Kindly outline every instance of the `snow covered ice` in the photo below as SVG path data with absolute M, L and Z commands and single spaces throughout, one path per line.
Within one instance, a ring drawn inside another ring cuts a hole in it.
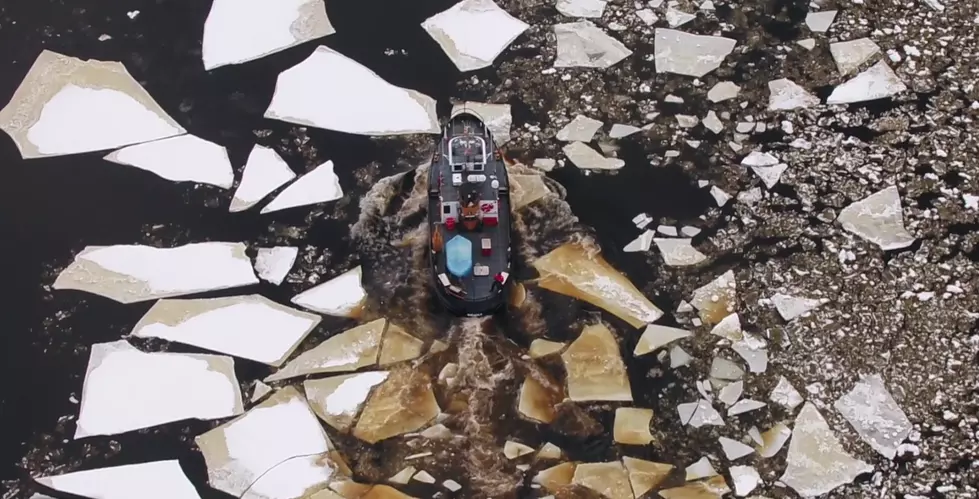
M 254 206 L 271 193 L 294 179 L 296 175 L 276 151 L 259 145 L 255 145 L 248 156 L 238 187 L 234 193 L 229 208 L 230 213 L 244 211 Z
M 183 135 L 130 146 L 108 154 L 104 159 L 111 162 L 136 167 L 153 173 L 165 179 L 173 181 L 189 181 L 212 185 L 225 189 L 231 188 L 234 181 L 233 170 L 226 149 L 219 145 L 191 135 Z
M 291 302 L 304 308 L 323 314 L 345 317 L 353 317 L 358 316 L 366 298 L 366 293 L 361 282 L 362 276 L 361 267 L 358 266 L 341 274 L 326 282 L 309 289 L 293 297 Z
M 904 248 L 914 243 L 915 239 L 904 227 L 900 195 L 897 187 L 891 186 L 875 193 L 859 201 L 852 203 L 841 211 L 837 219 L 844 229 L 878 245 L 881 249 L 886 251 Z
M 269 213 L 286 209 L 333 201 L 342 198 L 344 194 L 337 175 L 334 171 L 334 165 L 332 161 L 327 162 L 317 166 L 288 186 L 268 204 L 262 208 L 261 213 Z
M 900 407 L 887 390 L 881 377 L 875 374 L 862 378 L 852 389 L 837 400 L 834 406 L 873 449 L 889 459 L 893 459 L 897 453 L 897 448 L 909 436 L 913 426 Z
M 557 57 L 553 64 L 555 68 L 575 67 L 598 68 L 607 68 L 616 64 L 632 54 L 631 50 L 590 21 L 585 20 L 571 23 L 557 24 L 553 27 L 557 41 Z
M 192 483 L 188 480 L 177 460 L 167 460 L 77 471 L 63 474 L 36 478 L 37 482 L 54 490 L 79 496 L 108 499 L 201 499 Z M 38 499 L 46 498 L 48 496 L 38 496 Z
M 873 466 L 852 457 L 846 453 L 827 423 L 814 405 L 806 402 L 796 419 L 786 461 L 786 469 L 780 480 L 805 497 L 812 497 L 825 494 L 840 486 L 851 482 L 860 474 L 873 472 Z
M 431 37 L 436 40 L 460 71 L 472 71 L 492 65 L 497 56 L 501 53 L 521 34 L 528 29 L 529 25 L 507 13 L 492 0 L 464 0 L 449 9 L 433 16 L 421 24 Z
M 732 52 L 737 42 L 729 38 L 714 36 L 697 35 L 671 29 L 657 28 L 655 32 L 655 66 L 657 72 L 666 73 L 673 73 L 696 77 L 702 77 L 719 67 L 723 62 L 726 56 Z

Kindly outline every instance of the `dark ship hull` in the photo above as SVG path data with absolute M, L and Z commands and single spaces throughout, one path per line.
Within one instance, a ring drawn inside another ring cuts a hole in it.
M 511 221 L 508 177 L 505 164 L 488 128 L 479 116 L 467 109 L 451 116 L 436 150 L 428 177 L 429 195 L 428 211 L 430 262 L 435 293 L 442 305 L 456 315 L 479 316 L 493 313 L 505 305 L 510 273 L 510 239 Z

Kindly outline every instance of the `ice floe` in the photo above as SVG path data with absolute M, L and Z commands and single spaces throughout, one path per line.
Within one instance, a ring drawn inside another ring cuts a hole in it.
M 664 499 L 720 499 L 725 495 L 731 492 L 723 476 L 717 475 L 703 481 L 691 482 L 681 486 L 658 491 L 658 494 Z
M 742 497 L 746 496 L 759 486 L 763 482 L 758 472 L 755 468 L 748 466 L 732 466 L 729 470 L 735 490 L 735 494 Z
M 625 468 L 620 461 L 599 463 L 582 463 L 577 465 L 571 483 L 583 486 L 596 492 L 609 499 L 633 499 L 633 494 L 629 477 Z
M 288 186 L 266 206 L 262 208 L 261 213 L 269 213 L 291 208 L 332 201 L 342 198 L 344 194 L 339 182 L 339 177 L 335 174 L 333 161 L 331 160 L 316 167 Z
M 590 142 L 599 129 L 604 125 L 601 121 L 579 114 L 570 122 L 557 132 L 556 137 L 557 140 L 568 142 L 576 141 L 585 142 Z
M 685 478 L 687 481 L 698 480 L 703 478 L 707 478 L 719 475 L 707 457 L 703 457 L 685 468 Z
M 783 406 L 792 411 L 805 400 L 801 395 L 784 376 L 780 376 L 776 386 L 770 395 L 770 400 Z
M 776 80 L 772 80 L 768 84 L 770 94 L 768 106 L 768 110 L 791 110 L 808 108 L 819 104 L 820 100 L 802 87 L 789 79 L 783 78 Z
M 542 470 L 536 474 L 532 480 L 535 483 L 539 484 L 549 491 L 554 491 L 559 488 L 570 484 L 575 473 L 576 465 L 573 461 L 556 465 Z
M 345 431 L 350 428 L 367 399 L 372 389 L 387 379 L 389 373 L 385 371 L 372 371 L 331 377 L 322 379 L 304 381 L 303 386 L 306 397 L 314 412 L 325 422 L 337 430 Z
M 256 380 L 253 385 L 252 395 L 249 400 L 252 404 L 256 403 L 263 399 L 273 391 L 271 387 L 259 380 Z
M 510 132 L 512 124 L 511 104 L 505 104 L 484 103 L 467 101 L 460 104 L 455 104 L 452 108 L 450 115 L 453 117 L 462 112 L 470 112 L 475 114 L 480 117 L 489 129 L 497 145 L 502 145 L 510 140 Z
M 600 254 L 590 251 L 580 244 L 568 243 L 557 248 L 533 262 L 533 266 L 540 272 L 539 286 L 554 292 L 563 294 L 585 301 L 610 312 L 637 328 L 656 321 L 664 313 L 656 307 L 623 275 L 610 266 Z
M 503 452 L 506 457 L 512 460 L 522 456 L 532 454 L 536 449 L 521 443 L 507 440 L 504 445 Z
M 378 359 L 378 365 L 385 366 L 414 359 L 420 357 L 423 351 L 424 342 L 406 332 L 404 329 L 397 325 L 392 323 L 388 327 L 384 334 L 381 350 Z
M 624 252 L 644 252 L 649 250 L 655 236 L 655 232 L 651 230 L 646 230 L 635 239 L 626 245 L 623 249 Z
M 285 387 L 243 415 L 196 437 L 195 442 L 202 452 L 207 468 L 209 485 L 218 490 L 245 499 L 292 499 L 303 497 L 315 487 L 327 484 L 336 477 L 342 468 L 330 455 L 333 446 L 304 397 L 293 387 Z
M 751 454 L 754 453 L 754 448 L 741 442 L 725 437 L 720 437 L 719 442 L 726 457 L 732 461 Z
M 885 60 L 881 60 L 873 66 L 835 88 L 827 100 L 827 104 L 841 104 L 861 102 L 891 97 L 906 90 L 906 86 L 900 78 L 890 67 Z
M 234 361 L 230 357 L 211 355 L 164 353 L 145 353 L 133 347 L 123 339 L 115 342 L 93 344 L 83 387 L 75 438 L 118 434 L 186 419 L 210 420 L 233 416 L 243 412 L 242 396 L 234 371 Z
M 629 478 L 633 491 L 634 497 L 642 497 L 649 491 L 657 487 L 668 478 L 674 468 L 673 465 L 655 462 L 626 456 L 623 456 L 622 462 L 628 472 Z
M 514 174 L 509 174 L 510 186 L 510 197 L 513 211 L 516 211 L 544 197 L 551 192 L 544 181 L 544 176 L 536 174 Z
M 593 149 L 583 142 L 573 142 L 562 147 L 562 151 L 575 166 L 581 169 L 592 170 L 615 170 L 620 169 L 626 165 L 623 160 L 615 158 L 608 158 Z
M 0 112 L 0 128 L 10 136 L 24 159 L 75 154 L 119 148 L 128 145 L 158 140 L 184 134 L 185 130 L 164 111 L 119 62 L 86 61 L 44 49 L 38 57 L 7 105 Z
M 686 266 L 695 265 L 706 260 L 707 257 L 692 246 L 692 240 L 688 238 L 654 238 L 654 241 L 663 258 L 665 265 L 670 266 Z
M 652 324 L 648 324 L 638 341 L 634 349 L 633 354 L 637 356 L 645 355 L 668 345 L 674 341 L 692 336 L 691 332 L 682 329 Z
M 296 310 L 274 302 L 260 295 L 239 296 L 205 299 L 166 299 L 156 302 L 134 327 L 132 334 L 139 337 L 156 337 L 275 366 L 280 366 L 298 345 L 321 320 L 318 315 Z
M 279 246 L 268 248 L 258 248 L 254 266 L 259 278 L 276 285 L 280 285 L 284 280 L 293 266 L 298 255 L 299 247 Z
M 510 15 L 491 0 L 463 0 L 447 10 L 428 18 L 422 23 L 422 27 L 441 47 L 460 71 L 472 71 L 490 66 L 496 57 L 501 53 L 521 34 L 529 28 L 528 24 Z
M 607 0 L 557 0 L 556 7 L 559 13 L 569 17 L 592 18 L 601 18 L 607 3 Z
M 535 339 L 531 344 L 528 353 L 531 358 L 538 358 L 558 353 L 564 350 L 567 344 L 558 342 L 551 341 L 544 339 Z
M 726 316 L 722 319 L 711 329 L 710 334 L 724 338 L 733 342 L 742 340 L 744 336 L 740 321 L 740 317 L 737 313 L 733 313 Z
M 771 458 L 778 454 L 781 449 L 793 434 L 791 430 L 783 423 L 779 423 L 763 433 L 757 434 L 756 450 L 761 457 L 766 458 Z
M 632 401 L 632 393 L 627 371 L 621 356 L 618 343 L 608 328 L 602 323 L 585 326 L 578 338 L 561 354 L 567 373 L 568 397 L 575 401 Z
M 791 296 L 780 293 L 776 293 L 770 298 L 780 316 L 786 321 L 790 321 L 809 312 L 825 303 L 827 299 L 819 299 Z
M 78 254 L 70 265 L 60 273 L 53 285 L 54 289 L 78 290 L 96 294 L 124 303 L 129 303 L 201 292 L 234 288 L 258 283 L 250 261 L 245 252 L 245 245 L 241 243 L 215 242 L 189 244 L 172 248 L 158 248 L 140 245 L 88 246 Z
M 797 416 L 786 460 L 786 469 L 780 480 L 804 497 L 813 497 L 828 493 L 837 487 L 850 483 L 860 474 L 872 472 L 874 468 L 869 464 L 854 458 L 846 453 L 827 423 L 814 405 L 807 402 Z
M 344 317 L 354 317 L 358 316 L 366 299 L 366 292 L 361 284 L 362 274 L 361 267 L 358 266 L 322 284 L 316 286 L 297 295 L 291 299 L 292 303 L 322 314 Z
M 522 383 L 518 399 L 518 412 L 523 416 L 534 421 L 546 423 L 551 423 L 556 416 L 555 405 L 561 400 L 556 400 L 553 394 L 538 381 L 531 377 L 526 377 Z
M 376 365 L 387 321 L 382 318 L 353 328 L 333 336 L 311 349 L 304 352 L 289 362 L 279 370 L 266 378 L 266 382 L 277 381 L 312 374 L 348 372 L 357 370 L 364 367 Z
M 101 499 L 201 499 L 196 489 L 183 472 L 178 460 L 166 460 L 78 471 L 58 475 L 36 478 L 37 482 L 44 486 L 64 493 Z M 42 499 L 48 496 L 35 496 Z
M 430 377 L 424 372 L 413 370 L 406 365 L 391 371 L 390 375 L 370 395 L 352 432 L 354 436 L 370 444 L 399 435 L 419 430 L 439 415 L 441 411 L 434 394 Z
M 741 87 L 730 81 L 722 81 L 717 83 L 708 91 L 707 96 L 710 101 L 715 103 L 720 102 L 734 98 L 739 94 Z
M 735 39 L 713 36 L 695 35 L 681 31 L 663 28 L 656 28 L 655 33 L 655 68 L 658 73 L 675 73 L 699 78 L 716 69 L 721 65 L 725 57 L 732 52 L 736 44 Z
M 187 181 L 212 185 L 225 189 L 232 188 L 234 181 L 233 169 L 226 148 L 192 135 L 181 135 L 152 142 L 130 146 L 108 154 L 104 159 L 114 163 L 131 166 L 153 173 L 165 179 L 178 182 Z
M 617 124 L 613 124 L 609 132 L 609 138 L 615 139 L 622 138 L 629 136 L 638 132 L 642 130 L 641 128 L 632 125 L 624 124 Z
M 729 270 L 720 276 L 694 291 L 690 304 L 698 310 L 701 319 L 707 324 L 716 324 L 728 316 L 734 311 L 736 296 L 736 286 L 735 275 L 733 271 Z
M 559 24 L 554 25 L 557 44 L 557 54 L 554 64 L 555 68 L 572 67 L 607 68 L 619 62 L 632 54 L 631 50 L 590 21 L 585 20 L 579 22 Z
M 678 404 L 677 409 L 682 424 L 691 426 L 695 428 L 699 428 L 706 425 L 724 426 L 724 422 L 720 413 L 713 407 L 709 401 L 702 399 L 697 402 Z
M 333 34 L 335 30 L 328 18 L 324 0 L 214 0 L 204 26 L 202 42 L 202 57 L 205 70 L 211 70 L 223 66 L 253 61 L 303 43 Z
M 734 416 L 762 408 L 766 406 L 766 403 L 749 399 L 744 399 L 737 402 L 730 407 L 727 412 L 728 416 Z
M 613 438 L 615 442 L 628 445 L 647 445 L 655 439 L 650 432 L 650 428 L 654 414 L 652 409 L 621 407 L 616 409 L 613 426 Z
M 863 64 L 882 51 L 880 47 L 868 37 L 858 39 L 830 44 L 830 51 L 833 58 L 841 75 L 846 75 L 856 70 Z
M 363 65 L 325 46 L 320 46 L 308 58 L 279 75 L 273 97 L 265 114 L 266 118 L 353 134 L 380 136 L 422 133 L 439 133 L 440 129 L 436 114 L 435 100 L 416 91 L 394 86 Z
M 246 210 L 254 206 L 272 192 L 294 179 L 296 175 L 279 155 L 274 150 L 256 144 L 250 153 L 243 171 L 242 178 L 234 194 L 229 207 L 229 212 L 238 212 Z
M 865 442 L 878 452 L 889 459 L 893 459 L 897 453 L 897 447 L 909 436 L 913 426 L 903 411 L 887 390 L 881 377 L 877 374 L 863 377 L 850 392 L 846 393 L 835 402 L 834 406 L 853 427 Z
M 907 247 L 914 243 L 915 239 L 904 227 L 900 195 L 896 186 L 890 186 L 848 206 L 841 211 L 837 219 L 844 229 L 860 237 L 878 245 L 882 250 L 894 250 Z
M 673 28 L 683 25 L 695 19 L 696 15 L 681 11 L 669 5 L 665 14 L 665 19 L 670 27 Z
M 815 12 L 811 12 L 807 14 L 805 21 L 807 25 L 812 32 L 826 32 L 834 21 L 837 11 L 835 10 L 828 10 L 830 11 Z

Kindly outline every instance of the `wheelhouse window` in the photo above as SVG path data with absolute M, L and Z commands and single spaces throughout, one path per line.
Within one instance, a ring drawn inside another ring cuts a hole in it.
M 486 149 L 486 143 L 483 138 L 474 136 L 463 136 L 461 137 L 455 137 L 450 140 L 448 150 L 448 159 L 453 171 L 461 171 L 465 170 L 478 171 L 482 171 L 487 160 Z

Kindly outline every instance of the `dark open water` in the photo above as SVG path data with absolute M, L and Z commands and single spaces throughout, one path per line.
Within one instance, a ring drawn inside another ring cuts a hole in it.
M 58 418 L 78 411 L 69 396 L 79 397 L 89 344 L 118 339 L 151 304 L 125 306 L 98 297 L 71 292 L 49 294 L 50 276 L 84 246 L 144 242 L 147 227 L 165 224 L 169 243 L 207 240 L 264 241 L 272 221 L 286 223 L 303 220 L 306 210 L 260 217 L 258 210 L 230 215 L 226 210 L 228 192 L 168 182 L 146 172 L 101 161 L 104 152 L 23 162 L 10 138 L 0 133 L 0 260 L 3 264 L 0 339 L 0 481 L 25 477 L 16 464 L 58 427 Z M 376 160 L 381 175 L 397 172 L 400 151 L 389 142 L 312 129 L 307 134 L 319 156 L 304 158 L 289 141 L 292 126 L 260 117 L 272 95 L 277 74 L 308 57 L 317 41 L 247 64 L 204 72 L 200 58 L 200 35 L 211 2 L 200 0 L 11 0 L 0 2 L 0 103 L 6 103 L 42 48 L 77 57 L 122 61 L 163 108 L 191 133 L 226 146 L 234 165 L 241 166 L 254 142 L 275 146 L 296 171 L 333 158 L 342 184 L 356 198 L 354 170 Z M 418 90 L 438 99 L 441 114 L 446 115 L 452 99 L 486 100 L 493 96 L 467 94 L 456 89 L 462 76 L 419 25 L 425 18 L 452 5 L 454 0 L 329 0 L 328 13 L 338 32 L 320 41 L 367 66 L 392 83 Z M 639 271 L 639 261 L 624 258 L 619 249 L 638 233 L 629 220 L 640 211 L 690 222 L 703 212 L 708 198 L 682 171 L 649 167 L 643 151 L 625 146 L 622 154 L 629 164 L 618 176 L 587 175 L 569 167 L 551 174 L 568 189 L 568 200 L 583 223 L 596 227 L 611 262 L 631 273 Z M 109 443 L 67 442 L 63 447 L 67 456 L 105 454 L 98 466 L 179 457 L 204 498 L 227 497 L 205 486 L 203 460 L 183 443 L 208 426 L 190 424 L 191 432 L 179 436 L 163 431 L 117 437 L 123 451 L 116 454 Z M 357 215 L 355 198 L 348 208 L 297 243 L 322 247 L 332 263 L 353 260 L 346 231 Z M 262 284 L 235 293 L 261 292 L 276 299 L 289 298 L 284 291 Z M 44 322 L 65 308 L 73 311 L 70 319 L 46 326 Z M 526 107 L 515 101 L 515 128 L 521 126 Z M 239 360 L 239 374 L 255 372 L 257 368 Z M 464 75 L 493 78 L 492 68 Z M 406 55 L 385 56 L 385 49 L 405 49 Z M 256 139 L 255 130 L 271 130 L 271 134 Z M 141 13 L 132 21 L 126 13 L 135 9 Z M 101 34 L 113 36 L 111 40 L 98 42 Z M 45 448 L 61 447 L 50 441 Z

